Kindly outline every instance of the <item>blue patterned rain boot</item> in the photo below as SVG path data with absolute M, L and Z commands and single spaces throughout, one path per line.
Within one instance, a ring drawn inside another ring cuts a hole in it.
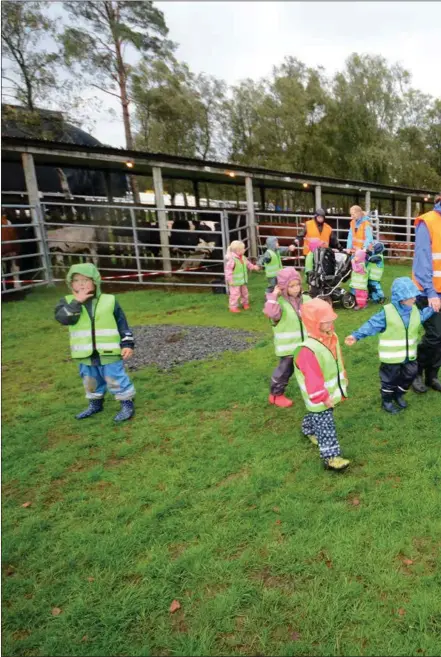
M 133 417 L 135 411 L 134 408 L 134 404 L 133 400 L 125 400 L 121 402 L 121 409 L 114 418 L 114 422 L 120 422 L 128 420 Z
M 80 420 L 91 416 L 102 411 L 103 409 L 103 398 L 99 399 L 93 399 L 89 400 L 89 404 L 88 408 L 81 413 L 76 415 L 76 419 Z

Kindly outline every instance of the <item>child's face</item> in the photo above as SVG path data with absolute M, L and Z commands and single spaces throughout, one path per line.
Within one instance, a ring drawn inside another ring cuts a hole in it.
M 332 333 L 333 329 L 333 323 L 332 321 L 329 321 L 325 322 L 320 322 L 320 331 L 326 334 Z
M 92 279 L 88 277 L 84 276 L 80 274 L 75 274 L 72 279 L 72 290 L 76 293 L 81 292 L 85 292 L 89 293 L 95 291 L 95 285 Z
M 403 306 L 412 307 L 416 301 L 416 298 L 414 297 L 407 299 L 401 302 Z
M 235 253 L 240 256 L 243 256 L 245 252 L 245 247 L 243 246 L 241 246 L 236 248 Z
M 280 247 L 278 240 L 277 240 L 275 244 L 275 249 L 279 249 Z
M 301 285 L 300 281 L 296 280 L 292 280 L 288 285 L 287 290 L 288 296 L 293 297 L 297 297 L 300 295 L 301 291 Z

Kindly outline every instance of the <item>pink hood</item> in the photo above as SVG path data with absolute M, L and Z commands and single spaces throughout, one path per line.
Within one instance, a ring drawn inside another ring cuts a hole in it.
M 320 248 L 324 243 L 321 239 L 317 238 L 310 238 L 308 242 L 308 246 L 310 251 L 313 252 L 318 248 Z
M 295 298 L 288 296 L 288 287 L 289 283 L 296 280 L 302 283 L 301 277 L 294 267 L 286 267 L 280 271 L 277 275 L 277 284 L 280 288 L 282 292 L 282 296 L 291 303 L 297 311 L 300 309 L 301 297 Z

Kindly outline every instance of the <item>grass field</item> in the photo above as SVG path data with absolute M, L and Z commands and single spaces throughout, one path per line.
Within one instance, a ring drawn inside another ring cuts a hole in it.
M 376 338 L 343 350 L 350 381 L 350 399 L 335 410 L 342 452 L 354 462 L 344 475 L 324 471 L 315 449 L 301 436 L 300 423 L 305 410 L 294 380 L 288 388 L 296 403 L 291 410 L 277 409 L 267 404 L 269 378 L 276 361 L 269 326 L 262 313 L 264 277 L 255 273 L 251 286 L 252 311 L 237 316 L 227 313 L 224 295 L 132 291 L 118 297 L 132 325 L 163 323 L 233 327 L 255 330 L 267 335 L 252 350 L 214 360 L 187 364 L 165 374 L 152 367 L 135 373 L 137 416 L 123 427 L 111 424 L 117 405 L 109 399 L 103 413 L 80 423 L 73 418 L 86 405 L 76 367 L 68 361 L 68 331 L 53 321 L 53 309 L 61 290 L 37 290 L 24 301 L 3 305 L 3 655 L 440 655 L 441 643 L 440 547 L 441 543 L 441 398 L 435 391 L 419 397 L 409 392 L 410 408 L 395 418 L 380 411 Z M 341 339 L 375 311 L 373 307 L 360 313 L 340 310 L 336 326 Z M 394 276 L 409 274 L 406 267 L 388 267 L 385 284 L 387 294 Z M 168 610 L 173 600 L 179 601 L 181 608 L 173 614 Z

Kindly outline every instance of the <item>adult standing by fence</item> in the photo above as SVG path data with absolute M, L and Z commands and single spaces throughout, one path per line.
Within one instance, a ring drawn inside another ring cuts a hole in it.
M 330 225 L 325 222 L 326 214 L 322 207 L 316 210 L 313 219 L 306 221 L 304 230 L 300 232 L 294 242 L 298 247 L 303 239 L 303 255 L 306 257 L 310 251 L 309 245 L 309 241 L 314 238 L 318 238 L 328 246 L 340 250 L 341 248 L 338 239 Z
M 347 239 L 347 250 L 354 252 L 360 249 L 367 250 L 372 245 L 374 241 L 372 225 L 369 217 L 360 206 L 355 205 L 350 208 L 351 223 L 349 233 Z
M 413 279 L 421 293 L 417 298 L 417 304 L 420 308 L 429 305 L 437 312 L 424 323 L 425 334 L 418 347 L 417 359 L 418 363 L 418 374 L 412 386 L 416 392 L 423 393 L 427 392 L 429 386 L 435 390 L 441 392 L 441 383 L 437 377 L 441 366 L 441 220 L 441 192 L 435 199 L 435 204 L 433 210 L 418 217 L 415 221 L 415 251 L 413 265 Z

